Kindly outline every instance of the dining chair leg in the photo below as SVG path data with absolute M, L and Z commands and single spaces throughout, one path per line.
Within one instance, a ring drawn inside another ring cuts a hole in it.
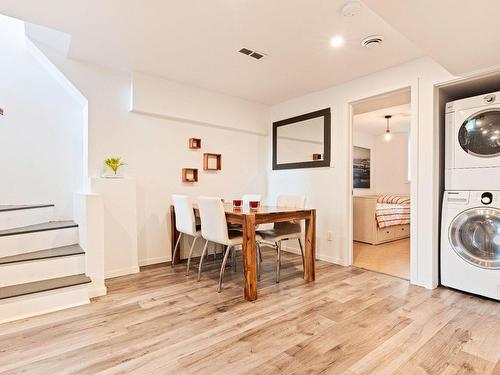
M 260 244 L 259 242 L 256 242 L 257 258 L 258 256 L 257 263 L 257 280 L 260 281 L 261 279 L 262 260 Z
M 226 263 L 231 249 L 232 247 L 234 250 L 234 247 L 230 246 L 229 245 L 224 256 L 224 258 L 221 266 L 219 279 L 218 292 L 219 294 L 222 290 L 223 280 Z
M 201 273 L 203 260 L 204 255 L 207 250 L 208 245 L 209 241 L 207 239 L 201 255 L 199 264 L 198 269 L 198 276 L 197 281 L 200 281 L 201 277 Z
M 299 236 L 298 240 L 301 253 L 302 260 L 303 270 L 305 269 L 304 264 L 304 255 L 302 242 L 300 237 Z
M 182 235 L 182 233 L 179 233 L 179 236 L 177 240 L 174 248 L 174 252 L 172 256 L 171 266 L 173 267 L 174 265 L 175 260 L 176 256 L 179 246 Z
M 232 258 L 232 264 L 233 272 L 237 272 L 237 256 L 236 249 L 234 246 L 232 249 L 233 253 Z
M 186 277 L 189 273 L 190 263 L 192 254 L 198 237 L 194 237 L 194 239 L 191 246 L 187 262 Z M 200 260 L 201 262 L 201 259 Z
M 279 283 L 280 281 L 280 277 L 281 259 L 281 245 L 282 245 L 281 241 L 278 242 L 277 251 L 277 255 L 276 274 L 276 283 Z

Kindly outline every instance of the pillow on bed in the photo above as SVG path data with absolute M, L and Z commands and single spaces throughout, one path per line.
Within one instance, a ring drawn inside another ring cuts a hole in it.
M 393 195 L 382 195 L 384 196 L 379 196 L 376 203 L 398 204 L 410 204 L 410 198 L 408 197 Z

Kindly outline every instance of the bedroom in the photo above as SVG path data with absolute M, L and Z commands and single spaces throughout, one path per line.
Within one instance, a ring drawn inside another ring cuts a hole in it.
M 410 178 L 411 164 L 410 149 L 411 97 L 410 88 L 397 91 L 366 99 L 352 105 L 352 125 L 353 221 L 353 265 L 362 268 L 395 276 L 406 279 L 410 279 L 410 197 L 411 187 Z

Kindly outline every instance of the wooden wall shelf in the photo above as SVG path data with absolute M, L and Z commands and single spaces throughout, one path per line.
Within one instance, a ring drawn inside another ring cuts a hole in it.
M 188 145 L 189 149 L 200 149 L 201 147 L 201 139 L 195 138 L 189 138 L 189 140 Z
M 209 171 L 216 171 L 221 170 L 221 154 L 204 153 L 204 161 L 203 166 L 204 164 L 204 170 Z
M 198 182 L 198 169 L 192 168 L 183 168 L 182 171 L 182 182 Z

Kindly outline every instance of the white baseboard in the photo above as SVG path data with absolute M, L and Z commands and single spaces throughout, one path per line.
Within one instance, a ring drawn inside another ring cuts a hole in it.
M 133 266 L 135 267 L 131 267 L 114 270 L 109 271 L 105 271 L 105 279 L 117 277 L 126 275 L 131 274 L 137 273 L 141 270 L 139 270 L 139 266 Z
M 94 287 L 91 284 L 88 289 L 88 294 L 89 298 L 92 298 L 106 295 L 107 294 L 107 290 L 106 286 Z
M 324 261 L 335 264 L 343 266 L 348 266 L 348 264 L 339 258 L 329 256 L 320 254 L 316 254 L 316 258 L 322 261 Z
M 329 256 L 316 253 L 316 258 L 319 260 L 328 262 L 343 266 L 348 266 L 348 264 L 347 264 L 339 258 Z M 285 251 L 295 254 L 300 255 L 300 249 L 294 247 L 282 246 L 282 250 Z
M 145 266 L 154 264 L 170 262 L 170 257 L 166 256 L 163 256 L 159 257 L 148 258 L 140 260 L 139 261 L 139 266 Z

